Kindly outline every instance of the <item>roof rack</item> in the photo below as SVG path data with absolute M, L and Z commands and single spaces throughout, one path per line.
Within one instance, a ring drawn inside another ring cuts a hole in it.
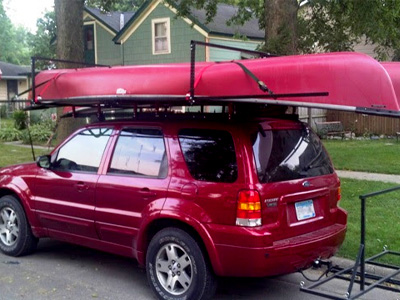
M 39 73 L 33 81 L 32 104 L 28 109 L 40 109 L 54 107 L 78 107 L 95 108 L 99 110 L 111 108 L 117 109 L 134 108 L 164 108 L 176 106 L 211 105 L 228 106 L 236 103 L 306 107 L 340 110 L 383 116 L 400 117 L 400 107 L 393 87 L 399 85 L 385 70 L 380 63 L 365 55 L 353 53 L 339 53 L 278 57 L 267 53 L 191 40 L 191 63 L 114 67 L 50 59 L 51 61 L 84 65 L 91 67 L 86 69 L 78 69 L 50 70 Z M 196 62 L 196 46 L 213 47 L 229 50 L 244 52 L 261 58 L 238 61 L 216 62 Z M 35 60 L 46 58 L 35 58 L 33 62 L 32 75 L 35 71 Z M 76 116 L 76 109 L 71 109 L 72 115 Z

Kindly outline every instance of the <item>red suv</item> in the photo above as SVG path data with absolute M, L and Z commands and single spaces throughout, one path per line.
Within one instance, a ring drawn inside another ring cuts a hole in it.
M 37 162 L 0 169 L 0 248 L 6 255 L 17 256 L 33 252 L 40 237 L 49 237 L 134 258 L 146 267 L 149 284 L 160 299 L 203 299 L 212 297 L 216 286 L 215 276 L 268 276 L 292 272 L 309 267 L 315 259 L 332 256 L 345 238 L 347 214 L 337 205 L 340 198 L 340 184 L 331 162 L 318 137 L 308 126 L 296 120 L 267 118 L 255 120 L 219 121 L 174 120 L 174 118 L 161 118 L 151 121 L 114 121 L 89 125 L 75 132 L 49 155 L 40 157 Z

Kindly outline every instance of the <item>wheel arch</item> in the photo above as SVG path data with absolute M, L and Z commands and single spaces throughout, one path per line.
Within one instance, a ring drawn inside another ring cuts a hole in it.
M 9 195 L 15 197 L 17 200 L 21 205 L 25 213 L 25 214 L 34 234 L 34 235 L 38 237 L 42 235 L 40 228 L 39 223 L 35 216 L 27 198 L 21 193 L 9 187 L 5 187 L 0 189 L 0 198 Z
M 220 274 L 221 268 L 216 252 L 215 246 L 203 225 L 193 221 L 191 224 L 175 218 L 171 217 L 163 217 L 154 220 L 147 225 L 141 237 L 138 249 L 142 254 L 138 256 L 138 260 L 140 264 L 145 265 L 145 259 L 147 250 L 151 240 L 155 235 L 156 233 L 165 228 L 178 228 L 186 232 L 193 238 L 199 246 L 207 262 L 212 268 L 215 274 Z

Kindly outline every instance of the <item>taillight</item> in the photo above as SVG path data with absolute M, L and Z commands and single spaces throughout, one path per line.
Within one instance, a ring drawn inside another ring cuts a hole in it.
M 261 200 L 258 191 L 254 190 L 244 190 L 239 192 L 238 197 L 237 216 L 236 221 L 236 225 L 243 226 L 253 227 L 261 225 Z
M 341 199 L 341 187 L 338 187 L 337 192 L 337 201 L 340 201 Z

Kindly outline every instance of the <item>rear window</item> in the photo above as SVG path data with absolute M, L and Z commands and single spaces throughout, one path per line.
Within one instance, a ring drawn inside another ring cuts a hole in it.
M 269 130 L 258 132 L 253 138 L 253 151 L 255 159 L 258 176 L 261 183 L 274 182 L 298 179 L 319 176 L 333 173 L 334 171 L 332 164 L 320 140 L 315 133 L 305 126 L 301 129 Z
M 231 136 L 229 132 L 218 130 L 196 129 L 182 129 L 179 133 L 179 139 L 183 154 L 190 173 L 195 180 L 214 182 L 234 182 L 237 178 L 237 165 L 234 144 Z

